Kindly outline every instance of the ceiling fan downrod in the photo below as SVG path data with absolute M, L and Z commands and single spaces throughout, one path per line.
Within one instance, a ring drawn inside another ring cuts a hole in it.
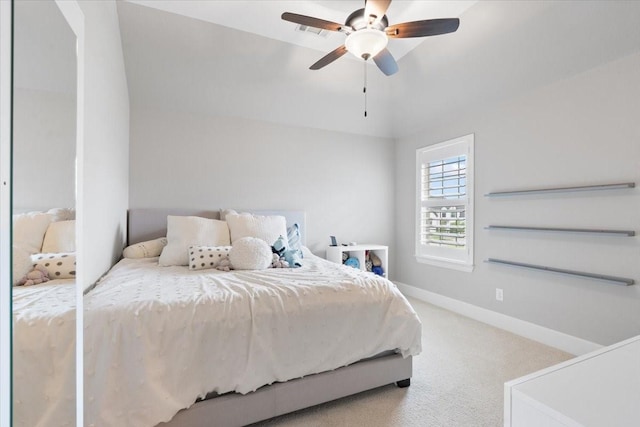
M 364 66 L 364 84 L 363 88 L 364 98 L 364 116 L 366 119 L 367 115 L 367 62 L 368 56 L 363 60 Z

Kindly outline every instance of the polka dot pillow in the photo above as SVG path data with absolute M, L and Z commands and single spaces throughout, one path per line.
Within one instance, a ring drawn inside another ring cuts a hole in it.
M 231 246 L 198 246 L 194 245 L 189 247 L 188 251 L 189 259 L 189 270 L 199 270 L 203 269 L 216 268 L 219 263 L 223 260 L 228 260 Z
M 31 255 L 31 260 L 34 267 L 39 266 L 43 267 L 48 271 L 49 279 L 68 279 L 76 277 L 76 258 L 75 253 L 40 253 Z

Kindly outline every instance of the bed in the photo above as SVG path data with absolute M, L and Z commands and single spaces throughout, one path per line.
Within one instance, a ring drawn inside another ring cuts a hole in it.
M 365 390 L 393 383 L 408 387 L 411 374 L 411 357 L 421 352 L 421 324 L 412 308 L 392 283 L 380 277 L 321 259 L 305 249 L 303 266 L 295 269 L 240 270 L 224 272 L 213 269 L 194 271 L 182 266 L 160 267 L 157 258 L 123 259 L 85 296 L 84 303 L 84 418 L 87 426 L 210 426 L 245 425 Z M 129 244 L 166 235 L 167 215 L 196 215 L 217 219 L 218 211 L 152 210 L 133 210 L 129 212 L 128 235 Z M 282 212 L 290 225 L 295 222 L 304 226 L 304 212 Z
M 75 280 L 71 279 L 59 279 L 32 286 L 17 286 L 13 288 L 13 406 L 13 425 L 17 427 L 43 427 L 57 425 L 75 426 L 76 392 L 75 394 L 76 304 Z
M 76 394 L 75 390 L 76 310 L 75 271 L 75 210 L 66 208 L 55 208 L 47 211 L 29 209 L 13 216 L 13 274 L 12 301 L 13 323 L 12 361 L 13 375 L 13 425 L 23 427 L 43 427 L 55 425 L 75 425 Z M 50 280 L 43 283 L 22 285 L 23 280 L 36 264 L 46 266 Z

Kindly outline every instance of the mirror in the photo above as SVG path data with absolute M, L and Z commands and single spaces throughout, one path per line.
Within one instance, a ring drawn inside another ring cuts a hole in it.
M 77 75 L 77 36 L 55 1 L 15 0 L 14 4 L 12 137 L 13 145 L 13 188 L 12 195 L 13 217 L 13 285 L 12 290 L 13 312 L 13 381 L 12 400 L 14 425 L 75 425 L 76 304 L 75 266 L 76 231 L 75 226 L 77 123 L 78 112 Z

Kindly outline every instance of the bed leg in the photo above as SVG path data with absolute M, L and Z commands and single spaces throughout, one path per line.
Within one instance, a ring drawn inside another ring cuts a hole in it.
M 406 388 L 410 386 L 411 379 L 409 378 L 407 379 L 401 380 L 396 382 L 397 387 L 402 388 Z

